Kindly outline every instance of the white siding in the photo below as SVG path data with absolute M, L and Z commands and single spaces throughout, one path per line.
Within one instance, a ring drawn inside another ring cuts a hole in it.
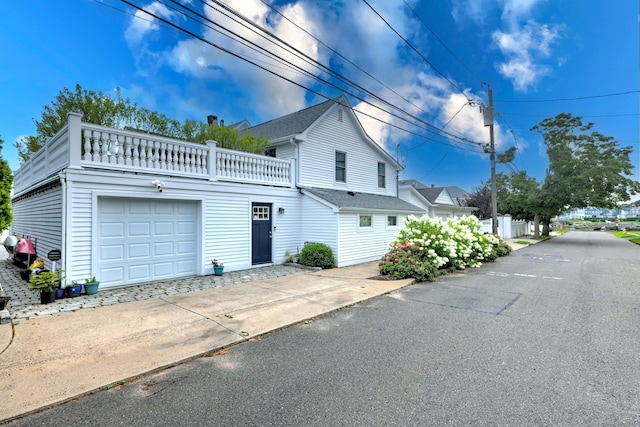
M 345 190 L 396 196 L 396 171 L 383 155 L 379 153 L 365 140 L 351 114 L 344 109 L 342 122 L 338 120 L 338 109 L 334 108 L 329 110 L 327 115 L 309 130 L 306 140 L 299 143 L 300 151 L 299 165 L 300 175 L 300 185 L 305 186 L 343 189 Z M 335 182 L 335 150 L 346 152 L 346 183 Z M 386 188 L 378 188 L 378 161 L 386 163 Z
M 296 158 L 296 147 L 292 144 L 284 144 L 282 145 L 278 145 L 276 148 L 276 157 L 282 159 L 291 159 Z
M 403 214 L 374 214 L 363 211 L 359 213 L 341 213 L 339 216 L 339 227 L 340 239 L 339 258 L 337 261 L 338 267 L 342 267 L 367 262 L 380 260 L 388 250 L 390 242 L 394 239 L 396 233 L 402 225 Z M 359 227 L 359 215 L 372 215 L 372 225 L 371 229 L 363 229 Z M 387 227 L 387 215 L 396 215 L 398 220 L 398 226 L 394 227 Z
M 14 220 L 11 227 L 11 233 L 19 238 L 28 236 L 36 246 L 37 256 L 45 261 L 47 268 L 51 268 L 51 263 L 47 258 L 48 252 L 54 249 L 62 250 L 62 187 L 58 181 L 40 189 L 17 198 L 13 200 L 12 205 Z M 56 268 L 60 268 L 59 263 Z
M 300 217 L 300 194 L 294 189 L 255 185 L 247 185 L 204 181 L 179 178 L 164 178 L 165 188 L 160 194 L 151 183 L 156 178 L 152 176 L 115 174 L 82 171 L 78 173 L 68 170 L 69 215 L 73 211 L 73 217 L 68 220 L 68 250 L 73 252 L 67 259 L 67 276 L 69 280 L 81 280 L 92 275 L 92 245 L 94 240 L 97 198 L 104 196 L 109 197 L 200 201 L 198 258 L 197 274 L 212 274 L 211 259 L 215 258 L 224 263 L 226 271 L 230 271 L 251 268 L 251 202 L 271 203 L 273 208 L 273 263 L 284 262 L 284 251 L 295 249 L 296 245 L 302 245 Z M 283 207 L 286 213 L 278 214 L 278 207 Z
M 413 188 L 400 188 L 399 193 L 399 198 L 420 208 L 424 209 L 424 214 L 429 216 L 434 217 L 433 207 L 427 202 L 425 198 L 418 194 Z
M 300 222 L 303 224 L 301 237 L 299 241 L 299 249 L 301 250 L 305 242 L 323 243 L 331 247 L 337 260 L 339 255 L 338 238 L 338 214 L 334 212 L 331 208 L 309 197 L 303 197 L 301 205 L 301 213 L 303 220 Z

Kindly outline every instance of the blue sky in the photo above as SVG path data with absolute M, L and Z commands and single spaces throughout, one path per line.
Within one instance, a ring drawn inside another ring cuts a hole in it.
M 221 2 L 366 90 L 393 105 L 395 110 L 286 52 L 197 0 L 179 1 L 222 26 L 340 87 L 326 85 L 299 71 L 293 71 L 215 31 L 212 23 L 207 27 L 170 10 L 171 1 L 129 0 L 133 3 L 292 81 L 298 86 L 178 31 L 118 0 L 67 0 L 60 2 L 25 0 L 0 4 L 0 93 L 0 134 L 5 141 L 2 155 L 15 170 L 19 165 L 13 142 L 22 136 L 36 134 L 33 121 L 64 87 L 72 88 L 79 83 L 83 88 L 112 94 L 116 87 L 137 104 L 179 119 L 205 120 L 210 113 L 230 123 L 246 119 L 254 125 L 345 93 L 356 110 L 375 117 L 383 122 L 360 116 L 369 135 L 407 165 L 400 178 L 413 179 L 438 186 L 456 185 L 470 191 L 490 178 L 489 156 L 479 146 L 489 142 L 489 129 L 483 125 L 479 105 L 488 103 L 487 83 L 492 88 L 496 117 L 495 133 L 498 153 L 517 144 L 516 167 L 541 180 L 548 165 L 541 137 L 529 129 L 545 118 L 567 111 L 595 123 L 597 131 L 614 137 L 624 146 L 633 146 L 634 178 L 639 176 L 640 103 L 639 0 L 546 0 L 366 0 L 303 0 L 293 1 L 225 0 Z M 509 171 L 500 164 L 497 171 Z M 386 112 L 371 105 L 382 105 Z

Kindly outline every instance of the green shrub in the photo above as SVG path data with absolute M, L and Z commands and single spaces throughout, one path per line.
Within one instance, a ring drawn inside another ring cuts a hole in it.
M 497 254 L 499 257 L 508 255 L 512 250 L 512 249 L 507 243 L 503 242 L 502 242 L 496 246 L 495 250 Z
M 432 281 L 435 277 L 437 273 L 437 268 L 428 258 L 425 252 L 420 248 L 410 243 L 404 244 L 398 243 L 395 248 L 389 251 L 382 259 L 379 265 L 380 274 L 392 276 L 397 279 L 414 278 L 419 282 Z
M 331 248 L 325 244 L 321 243 L 310 243 L 305 245 L 299 254 L 299 263 L 306 266 L 319 267 L 323 269 L 335 267 L 335 259 Z

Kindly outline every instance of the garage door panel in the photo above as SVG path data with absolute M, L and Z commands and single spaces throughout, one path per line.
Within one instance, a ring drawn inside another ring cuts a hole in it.
M 198 202 L 134 199 L 98 198 L 98 268 L 101 278 L 101 287 L 116 286 L 196 274 L 197 268 Z
M 117 245 L 104 245 L 100 247 L 99 252 L 99 259 L 103 261 L 122 261 L 124 258 L 124 254 L 125 252 L 124 247 L 121 243 Z
M 128 209 L 124 209 L 130 214 L 133 215 L 142 215 L 149 216 L 152 212 L 152 205 L 146 200 L 128 200 Z
M 175 273 L 175 266 L 173 262 L 157 262 L 159 263 L 154 263 L 153 267 L 154 271 L 154 275 L 157 277 L 163 277 L 161 278 L 173 276 Z
M 124 267 L 113 267 L 109 268 L 99 268 L 99 275 L 101 282 L 120 282 L 124 281 L 125 276 L 124 271 Z
M 175 247 L 176 254 L 181 255 L 191 255 L 195 256 L 195 247 L 193 243 L 193 241 L 189 240 L 187 241 L 180 241 L 176 242 L 176 249 Z
M 140 264 L 136 265 L 128 265 L 127 270 L 128 280 L 139 280 L 137 281 L 145 280 L 149 280 L 151 269 L 149 264 Z
M 170 221 L 156 221 L 154 224 L 154 234 L 157 236 L 174 236 L 174 225 L 175 225 L 173 221 L 169 222 Z
M 176 265 L 177 269 L 176 274 L 181 275 L 185 275 L 190 274 L 189 272 L 196 270 L 196 266 L 195 257 L 194 260 L 190 260 L 180 261 L 176 262 Z
M 129 222 L 128 235 L 130 237 L 135 237 L 139 236 L 144 237 L 149 237 L 151 234 L 151 225 L 147 222 Z
M 106 223 L 101 223 L 99 229 L 99 237 L 112 237 L 123 238 L 125 234 L 124 231 L 124 224 L 121 222 L 110 222 Z
M 141 258 L 147 258 L 151 255 L 150 251 L 150 247 L 149 243 L 142 243 L 138 244 L 128 244 L 128 256 L 130 259 Z
M 178 224 L 177 233 L 179 235 L 195 235 L 196 231 L 195 227 L 197 227 L 195 223 L 191 221 L 178 221 L 177 226 Z
M 173 242 L 162 242 L 154 244 L 154 256 L 166 256 L 166 255 L 170 256 L 174 254 L 174 246 Z

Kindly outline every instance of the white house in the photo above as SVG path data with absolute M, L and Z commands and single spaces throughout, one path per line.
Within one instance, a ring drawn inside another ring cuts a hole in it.
M 399 194 L 401 198 L 413 204 L 422 208 L 429 217 L 439 217 L 444 220 L 459 217 L 472 215 L 477 208 L 462 206 L 461 199 L 465 198 L 468 193 L 458 187 L 428 187 L 416 180 L 404 180 L 399 182 Z M 455 198 L 452 194 L 455 194 Z
M 283 263 L 286 250 L 296 254 L 307 242 L 324 242 L 333 249 L 337 265 L 342 266 L 380 259 L 406 215 L 425 213 L 422 208 L 398 198 L 397 177 L 401 167 L 393 158 L 367 136 L 345 98 L 340 97 L 251 128 L 254 135 L 262 134 L 273 143 L 267 157 L 218 148 L 212 140 L 205 145 L 83 123 L 79 115 L 71 113 L 67 125 L 15 172 L 12 235 L 30 237 L 36 244 L 38 255 L 44 259 L 50 250 L 59 249 L 62 253 L 61 267 L 65 269 L 68 280 L 81 280 L 95 275 L 101 282 L 101 287 L 111 287 L 186 276 L 212 274 L 211 259 L 224 263 L 226 271 Z

